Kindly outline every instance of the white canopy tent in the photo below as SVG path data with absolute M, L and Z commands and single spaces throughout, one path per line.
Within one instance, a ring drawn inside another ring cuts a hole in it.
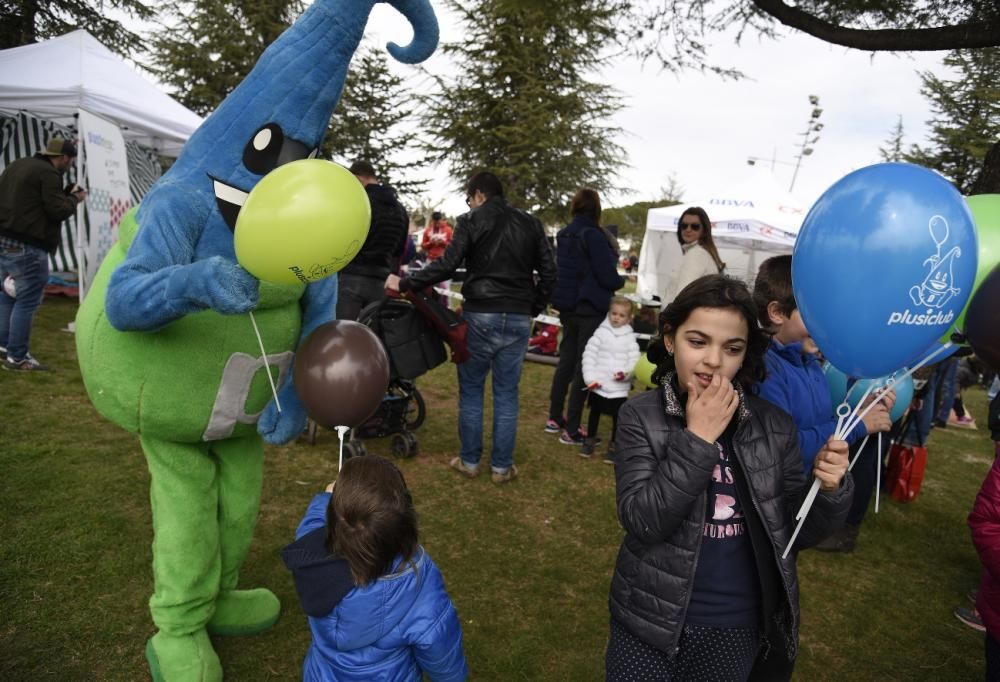
M 177 156 L 188 138 L 202 121 L 200 117 L 170 97 L 84 30 L 77 30 L 54 39 L 0 51 L 0 109 L 10 114 L 23 111 L 71 129 L 78 110 L 82 109 L 115 122 L 122 130 L 124 138 L 168 156 Z
M 12 161 L 41 151 L 53 136 L 71 137 L 79 139 L 77 165 L 67 174 L 67 182 L 81 182 L 91 193 L 87 203 L 80 206 L 77 214 L 64 222 L 61 244 L 51 258 L 52 271 L 60 273 L 78 273 L 81 282 L 95 269 L 108 238 L 115 238 L 117 221 L 124 209 L 139 202 L 161 173 L 158 155 L 177 157 L 188 138 L 203 120 L 165 93 L 83 29 L 50 40 L 0 51 L 0 172 Z M 127 184 L 124 208 L 112 198 L 92 175 L 102 168 L 117 174 L 127 157 Z M 91 152 L 100 147 L 118 149 L 124 142 L 125 156 L 96 160 L 93 168 L 88 163 Z M 109 137 L 96 133 L 83 139 L 83 120 L 101 123 Z
M 637 294 L 645 298 L 662 295 L 682 257 L 682 251 L 676 235 L 677 223 L 683 211 L 692 206 L 702 206 L 712 221 L 712 236 L 726 267 L 726 273 L 752 284 L 759 263 L 771 255 L 790 254 L 807 210 L 789 192 L 780 188 L 769 174 L 758 172 L 750 174 L 735 187 L 723 188 L 711 195 L 673 206 L 650 209 L 638 264 Z

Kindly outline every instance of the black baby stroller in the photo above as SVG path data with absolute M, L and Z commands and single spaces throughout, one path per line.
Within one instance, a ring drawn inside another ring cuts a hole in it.
M 375 413 L 361 425 L 353 429 L 344 444 L 344 458 L 367 455 L 364 440 L 392 436 L 391 452 L 394 457 L 412 457 L 417 454 L 418 444 L 413 431 L 420 427 L 426 417 L 426 405 L 414 382 L 419 377 L 445 361 L 447 356 L 442 339 L 411 302 L 394 298 L 388 298 L 368 306 L 361 311 L 358 321 L 371 329 L 383 343 L 390 361 L 390 379 L 386 394 Z M 316 425 L 310 422 L 309 442 L 314 444 Z

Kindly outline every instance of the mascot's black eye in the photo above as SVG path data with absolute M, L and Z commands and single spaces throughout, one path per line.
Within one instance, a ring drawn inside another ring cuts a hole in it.
M 274 169 L 278 164 L 278 159 L 284 145 L 284 135 L 281 129 L 277 124 L 269 123 L 258 130 L 245 147 L 243 158 L 243 162 L 246 168 L 256 174 L 263 175 Z

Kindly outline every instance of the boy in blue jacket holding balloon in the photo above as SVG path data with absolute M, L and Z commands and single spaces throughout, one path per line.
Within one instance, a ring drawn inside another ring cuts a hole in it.
M 812 472 L 815 456 L 836 430 L 837 420 L 827 384 L 818 355 L 818 348 L 809 335 L 797 306 L 792 288 L 791 255 L 771 257 L 761 264 L 755 282 L 753 294 L 761 326 L 773 334 L 765 359 L 767 378 L 757 386 L 759 395 L 787 412 L 796 424 L 804 469 L 807 475 Z M 887 432 L 892 428 L 889 413 L 895 395 L 890 395 L 868 413 L 846 437 L 848 444 L 858 442 L 870 433 Z

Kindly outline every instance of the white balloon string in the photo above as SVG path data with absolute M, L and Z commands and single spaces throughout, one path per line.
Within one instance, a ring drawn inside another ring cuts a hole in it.
M 338 475 L 341 470 L 343 465 L 343 460 L 344 438 L 346 434 L 351 428 L 347 426 L 336 426 L 335 429 L 338 435 L 339 441 L 339 450 Z
M 851 471 L 860 457 L 865 446 L 869 440 L 870 434 L 868 434 L 864 438 L 858 451 L 853 458 L 849 464 L 848 471 Z M 879 434 L 879 438 L 881 438 L 881 434 Z
M 264 364 L 264 368 L 268 378 L 278 413 L 282 411 L 276 388 L 275 382 L 270 370 L 270 367 L 259 329 L 252 311 L 249 314 L 252 325 L 256 335 Z
M 794 531 L 782 555 L 783 559 L 787 557 L 806 520 L 806 518 L 813 504 L 821 486 L 821 482 L 819 478 L 814 478 L 809 490 L 795 517 L 798 522 Z M 835 434 L 840 432 L 843 427 L 845 421 L 851 412 L 851 408 L 845 401 L 837 407 L 838 422 Z
M 835 434 L 835 438 L 842 440 L 883 398 L 886 392 L 900 382 L 928 363 L 934 358 L 953 346 L 952 342 L 948 341 L 931 352 L 915 365 L 899 376 L 894 377 L 886 384 L 878 398 L 872 402 L 859 412 L 855 409 L 845 425 L 844 420 L 845 416 L 838 406 L 838 426 Z M 796 515 L 798 523 L 794 532 L 781 558 L 786 558 L 803 525 L 820 487 L 819 479 L 815 479 L 807 496 Z M 875 387 L 872 383 L 857 405 L 861 405 Z
M 808 511 L 807 509 L 805 514 L 804 512 L 799 519 L 795 529 L 782 555 L 783 559 L 787 557 L 806 520 L 806 514 Z M 818 478 L 814 480 L 807 499 L 815 499 L 815 496 L 819 489 L 820 485 L 820 481 Z M 805 508 L 806 504 L 803 504 L 803 508 Z
M 954 345 L 950 340 L 940 346 L 929 354 L 914 366 L 908 369 L 902 374 L 898 376 L 894 376 L 886 385 L 883 390 L 883 393 L 893 388 L 899 383 L 927 364 L 934 358 Z M 878 401 L 874 401 L 864 409 L 854 422 L 848 432 L 871 410 Z
M 846 440 L 847 435 L 852 431 L 860 420 L 859 413 L 861 407 L 871 394 L 876 387 L 875 382 L 871 382 L 862 396 L 857 402 L 844 422 L 838 422 L 838 428 L 834 434 L 834 438 L 838 440 Z M 864 411 L 865 415 L 871 407 L 869 404 Z M 873 401 L 873 405 L 877 401 Z
M 877 443 L 878 447 L 876 471 L 875 502 L 875 513 L 877 514 L 879 510 L 880 492 L 880 486 L 882 462 L 882 435 L 881 431 L 878 435 L 878 439 Z

